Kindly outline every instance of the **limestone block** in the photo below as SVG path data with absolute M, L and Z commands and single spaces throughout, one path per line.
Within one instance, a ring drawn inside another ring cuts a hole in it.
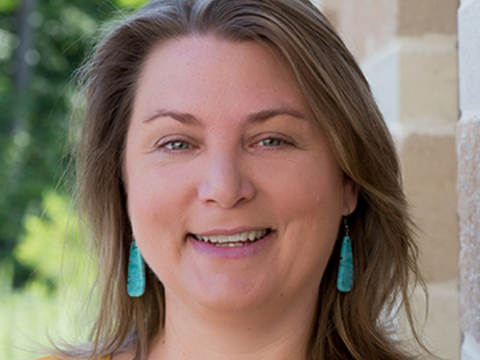
M 419 39 L 403 38 L 393 41 L 383 49 L 372 54 L 360 63 L 371 85 L 373 93 L 392 132 L 399 136 L 407 135 L 411 133 L 445 134 L 454 134 L 459 115 L 458 104 L 458 76 L 457 65 L 456 36 L 447 36 L 430 35 Z
M 459 303 L 458 280 L 452 280 L 445 282 L 428 284 L 428 314 L 426 314 L 425 298 L 423 292 L 418 289 L 414 292 L 413 301 L 413 307 L 420 331 L 422 339 L 429 349 L 436 355 L 445 360 L 458 360 L 460 355 L 461 337 L 460 323 L 458 314 L 459 310 Z
M 419 227 L 420 268 L 426 280 L 438 282 L 458 278 L 458 254 L 459 244 L 458 239 L 456 177 L 456 162 L 455 135 L 420 135 L 412 134 L 401 141 L 401 150 L 400 154 L 403 167 L 405 190 L 411 206 L 412 214 Z
M 398 34 L 402 36 L 419 36 L 430 33 L 445 34 L 456 34 L 457 30 L 457 16 L 458 0 L 399 0 Z
M 459 122 L 457 134 L 458 168 L 458 190 L 459 202 L 458 211 L 460 226 L 460 263 L 461 313 L 462 329 L 473 337 L 477 343 L 480 343 L 480 111 L 475 119 L 468 120 L 464 119 Z
M 359 59 L 364 57 L 373 51 L 383 47 L 395 38 L 397 26 L 398 0 L 322 0 L 323 4 L 322 8 L 326 9 L 327 15 L 332 15 L 333 22 L 346 44 L 355 56 Z
M 377 103 L 392 134 L 399 134 L 400 118 L 400 70 L 400 53 L 401 49 L 399 43 L 395 42 L 390 46 L 385 47 L 382 51 L 378 51 L 360 64 L 369 82 L 374 96 Z
M 476 108 L 480 108 L 480 20 L 480 1 L 476 0 L 474 1 L 463 1 L 459 10 L 459 56 L 460 86 L 460 93 L 461 109 L 463 114 L 471 112 Z M 472 118 L 467 114 L 464 118 L 468 119 Z
M 401 76 L 400 81 L 400 114 L 402 123 L 410 127 L 425 128 L 450 128 L 453 134 L 458 117 L 458 79 L 456 41 L 455 37 L 427 36 L 421 39 L 405 39 L 401 42 L 400 69 Z

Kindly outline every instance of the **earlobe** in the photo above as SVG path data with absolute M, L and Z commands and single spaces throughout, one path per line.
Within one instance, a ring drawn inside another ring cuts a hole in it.
M 350 178 L 346 176 L 344 186 L 344 205 L 342 215 L 347 216 L 351 214 L 355 209 L 357 205 L 358 197 L 360 186 Z

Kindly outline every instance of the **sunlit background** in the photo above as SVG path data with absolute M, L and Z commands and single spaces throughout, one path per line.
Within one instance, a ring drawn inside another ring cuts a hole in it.
M 71 139 L 69 127 L 74 110 L 81 100 L 78 95 L 74 74 L 95 42 L 99 26 L 119 12 L 127 13 L 145 0 L 0 0 L 0 360 L 21 360 L 34 358 L 39 355 L 25 350 L 49 344 L 48 337 L 69 339 L 85 337 L 89 319 L 82 307 L 83 300 L 91 296 L 87 289 L 91 278 L 83 265 L 88 263 L 79 234 L 74 212 L 71 207 L 72 171 L 68 171 L 71 160 Z

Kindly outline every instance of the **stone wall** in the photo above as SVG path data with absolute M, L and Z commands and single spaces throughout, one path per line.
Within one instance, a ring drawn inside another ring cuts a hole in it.
M 458 184 L 459 204 L 458 209 L 460 225 L 460 257 L 461 323 L 464 336 L 464 341 L 462 347 L 462 360 L 480 360 L 480 0 L 462 0 L 458 14 L 459 24 L 459 62 L 460 84 L 460 101 L 461 117 L 457 128 L 458 176 Z
M 459 294 L 459 233 L 457 213 L 457 165 L 456 136 L 459 113 L 457 31 L 457 18 L 458 0 L 321 0 L 319 5 L 337 28 L 342 37 L 359 61 L 371 84 L 375 95 L 398 145 L 402 162 L 406 192 L 412 207 L 412 212 L 420 229 L 418 234 L 421 253 L 420 265 L 429 290 L 429 318 L 423 326 L 422 336 L 435 353 L 446 359 L 459 359 L 461 342 Z M 424 319 L 424 302 L 421 296 L 416 295 L 418 319 Z M 465 152 L 480 144 L 470 144 L 477 137 L 471 136 Z M 477 165 L 477 173 L 467 170 L 471 179 L 479 174 Z M 471 56 L 471 66 L 479 66 L 475 62 Z M 471 19 L 480 19 L 479 14 Z

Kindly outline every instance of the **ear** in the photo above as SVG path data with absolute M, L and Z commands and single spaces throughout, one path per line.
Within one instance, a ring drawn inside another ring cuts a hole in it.
M 343 196 L 344 202 L 342 212 L 342 216 L 347 216 L 351 214 L 355 209 L 357 205 L 358 197 L 360 186 L 349 177 L 345 174 L 344 185 L 344 198 Z

